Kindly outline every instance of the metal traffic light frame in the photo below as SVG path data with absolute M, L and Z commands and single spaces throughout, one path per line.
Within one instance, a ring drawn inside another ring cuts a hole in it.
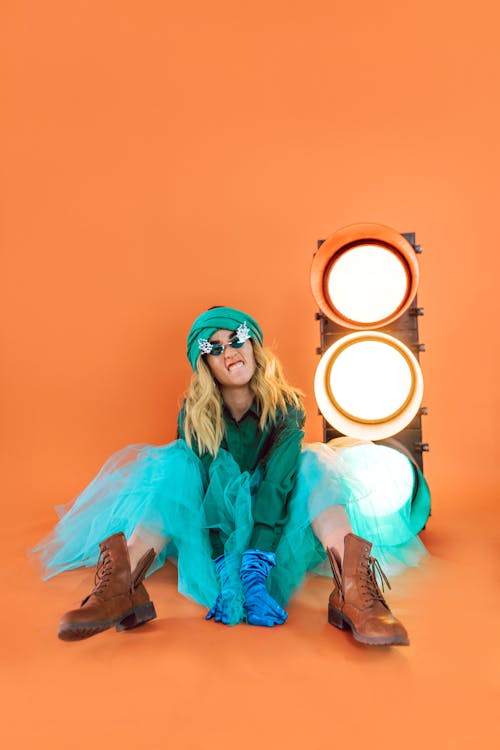
M 373 330 L 393 336 L 407 346 L 419 362 L 421 353 L 425 351 L 425 345 L 419 341 L 419 317 L 424 314 L 424 309 L 418 306 L 416 294 L 411 304 L 402 315 L 392 322 L 382 327 L 374 327 Z M 429 451 L 429 444 L 422 440 L 422 416 L 427 414 L 426 406 L 421 406 L 412 421 L 402 430 L 389 438 L 373 441 L 379 444 L 386 445 L 399 449 L 404 453 L 423 471 L 423 453 Z M 315 315 L 320 324 L 320 346 L 316 351 L 321 356 L 329 347 L 355 328 L 349 328 L 342 326 L 328 318 L 324 312 L 320 311 Z M 331 426 L 323 416 L 323 438 L 326 443 L 334 438 L 343 436 L 343 434 Z M 417 255 L 422 252 L 421 246 L 416 243 L 415 232 L 400 233 L 409 243 Z M 319 240 L 317 248 L 318 250 L 326 240 Z

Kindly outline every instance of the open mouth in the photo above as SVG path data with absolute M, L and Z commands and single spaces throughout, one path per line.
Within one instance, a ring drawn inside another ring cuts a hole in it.
M 231 372 L 244 366 L 244 362 L 242 360 L 229 364 L 227 368 L 229 372 Z

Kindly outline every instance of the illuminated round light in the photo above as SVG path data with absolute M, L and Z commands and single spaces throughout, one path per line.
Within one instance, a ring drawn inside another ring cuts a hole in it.
M 357 490 L 362 495 L 358 502 L 358 510 L 365 516 L 381 516 L 388 515 L 398 510 L 406 504 L 412 495 L 415 482 L 415 473 L 409 459 L 398 451 L 388 447 L 379 445 L 375 446 L 371 443 L 363 443 L 350 447 L 335 446 L 335 439 L 328 443 L 341 455 L 343 464 L 352 475 L 356 477 Z
M 419 279 L 419 269 L 414 248 L 404 236 L 383 224 L 353 224 L 337 231 L 322 243 L 314 256 L 311 271 L 311 288 L 319 308 L 326 317 L 341 326 L 356 330 L 367 330 L 388 325 L 401 316 L 411 305 L 416 295 Z
M 360 421 L 378 421 L 387 419 L 401 410 L 407 402 L 413 385 L 412 371 L 410 365 L 399 349 L 380 341 L 364 340 L 345 347 L 333 361 L 329 374 L 329 389 L 339 408 L 345 413 Z
M 395 338 L 380 332 L 369 331 L 347 335 L 336 342 L 322 356 L 315 374 L 315 395 L 319 408 L 328 423 L 342 434 L 365 440 L 378 440 L 389 437 L 404 429 L 415 416 L 420 406 L 423 394 L 423 377 L 417 360 L 408 348 Z
M 400 255 L 380 245 L 370 244 L 361 244 L 346 250 L 333 263 L 325 279 L 328 294 L 333 306 L 343 318 L 360 323 L 373 325 L 399 310 L 403 304 L 408 292 L 408 273 Z

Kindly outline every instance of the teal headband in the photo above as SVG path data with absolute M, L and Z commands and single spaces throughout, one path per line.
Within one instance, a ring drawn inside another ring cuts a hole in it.
M 263 333 L 258 323 L 249 315 L 241 311 L 232 308 L 224 307 L 216 307 L 201 314 L 194 322 L 188 335 L 187 344 L 187 356 L 192 367 L 196 372 L 198 358 L 201 352 L 199 343 L 199 339 L 209 339 L 217 330 L 224 329 L 231 331 L 236 331 L 238 327 L 245 323 L 250 331 L 250 337 L 256 340 L 259 344 L 263 345 Z

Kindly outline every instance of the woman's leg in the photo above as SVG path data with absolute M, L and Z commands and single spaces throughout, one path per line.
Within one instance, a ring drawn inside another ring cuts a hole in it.
M 89 563 L 95 554 L 98 542 L 101 550 L 96 572 L 94 589 L 80 608 L 64 614 L 58 635 L 67 640 L 85 638 L 114 625 L 120 630 L 140 624 L 154 611 L 142 579 L 171 539 L 178 540 L 189 526 L 194 525 L 204 493 L 204 481 L 201 463 L 181 440 L 166 446 L 130 446 L 111 457 L 96 477 L 83 492 L 55 529 L 54 539 L 40 547 L 41 554 L 49 546 L 45 558 L 55 571 L 75 566 L 75 562 Z M 113 533 L 119 525 L 118 518 L 122 520 L 120 533 Z M 55 557 L 57 565 L 51 565 Z
M 341 629 L 350 628 L 356 640 L 369 645 L 406 645 L 410 642 L 403 626 L 392 614 L 380 591 L 377 580 L 378 563 L 370 557 L 372 545 L 367 541 L 354 535 L 346 512 L 343 506 L 331 506 L 320 513 L 312 523 L 312 528 L 328 554 L 332 568 L 335 584 L 329 600 L 329 623 Z M 383 579 L 388 583 L 382 572 Z
M 93 590 L 83 601 L 80 607 L 64 614 L 59 625 L 58 635 L 62 640 L 71 641 L 87 638 L 112 627 L 120 631 L 134 628 L 156 617 L 155 609 L 142 582 L 155 557 L 155 550 L 150 547 L 140 556 L 132 569 L 125 535 L 121 532 L 112 535 L 100 543 L 100 554 L 94 579 L 95 583 Z
M 135 529 L 127 544 L 124 533 L 115 534 L 100 543 L 101 553 L 96 571 L 94 589 L 84 601 L 79 609 L 68 612 L 61 619 L 58 634 L 62 640 L 79 640 L 90 637 L 113 626 L 118 630 L 124 630 L 136 627 L 156 617 L 156 612 L 142 581 L 155 558 L 168 543 L 168 539 L 139 525 Z
M 139 561 L 149 549 L 153 549 L 156 557 L 166 545 L 169 540 L 167 537 L 152 532 L 140 525 L 138 525 L 129 539 L 127 544 L 130 560 L 131 571 L 134 571 Z
M 344 539 L 346 535 L 352 532 L 352 528 L 350 524 L 348 516 L 343 506 L 337 505 L 325 509 L 313 520 L 312 527 L 315 534 L 322 544 L 325 550 L 329 548 L 334 550 L 340 562 L 344 556 Z

